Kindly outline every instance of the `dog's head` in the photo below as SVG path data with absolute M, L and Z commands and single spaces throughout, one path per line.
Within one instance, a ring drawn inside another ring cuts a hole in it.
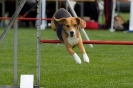
M 85 21 L 80 18 L 76 17 L 70 17 L 66 18 L 62 18 L 58 19 L 54 18 L 56 22 L 57 21 L 59 24 L 63 25 L 65 32 L 67 32 L 68 36 L 72 37 L 76 35 L 76 33 L 79 29 L 80 28 L 85 28 L 86 26 L 86 25 Z

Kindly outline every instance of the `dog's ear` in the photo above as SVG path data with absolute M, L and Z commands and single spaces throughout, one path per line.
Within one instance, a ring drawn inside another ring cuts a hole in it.
M 77 17 L 75 18 L 78 24 L 79 26 L 80 24 L 80 28 L 85 28 L 86 26 L 86 22 L 80 18 Z
M 58 23 L 63 25 L 64 23 L 65 25 L 66 19 L 67 18 L 64 18 L 56 19 L 54 16 L 54 20 L 58 22 Z

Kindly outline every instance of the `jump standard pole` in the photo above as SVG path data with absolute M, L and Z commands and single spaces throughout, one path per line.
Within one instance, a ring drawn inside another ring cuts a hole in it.
M 37 80 L 36 82 L 37 88 L 40 88 L 40 31 L 41 17 L 41 12 L 40 14 L 41 10 L 41 0 L 37 0 L 37 64 L 36 62 L 37 66 L 37 72 L 36 76 Z

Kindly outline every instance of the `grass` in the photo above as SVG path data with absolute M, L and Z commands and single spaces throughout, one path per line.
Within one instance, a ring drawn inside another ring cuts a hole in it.
M 132 57 L 133 50 L 133 46 L 127 45 L 128 46 L 122 45 L 92 45 L 95 47 L 93 48 L 88 47 L 88 45 L 84 45 L 87 53 L 90 58 L 90 63 L 88 64 L 84 63 L 83 61 L 81 65 L 76 64 L 72 57 L 68 54 L 63 44 L 58 45 L 54 44 L 41 44 L 41 80 L 40 82 L 42 87 L 49 88 L 133 88 L 133 55 Z M 18 35 L 18 80 L 20 80 L 20 75 L 23 74 L 34 74 L 36 81 L 36 29 L 34 28 L 19 28 Z M 8 33 L 0 46 L 0 85 L 13 85 L 13 64 L 14 52 L 13 41 L 14 43 L 13 37 L 14 37 L 13 33 L 13 29 L 10 29 Z M 133 41 L 132 33 L 114 32 L 112 33 L 106 30 L 88 30 L 86 31 L 91 40 L 128 40 Z M 55 39 L 55 32 L 49 28 L 48 27 L 45 31 L 41 31 L 41 39 Z M 82 58 L 82 56 L 78 48 L 75 48 L 76 53 Z M 0 29 L 0 36 L 3 31 L 3 29 Z M 82 36 L 84 40 L 84 36 L 82 35 Z

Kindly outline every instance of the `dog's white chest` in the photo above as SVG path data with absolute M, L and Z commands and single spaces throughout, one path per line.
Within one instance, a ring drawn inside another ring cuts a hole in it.
M 69 37 L 67 38 L 69 43 L 69 44 L 73 46 L 77 44 L 79 40 L 78 38 L 74 36 L 75 37 Z

